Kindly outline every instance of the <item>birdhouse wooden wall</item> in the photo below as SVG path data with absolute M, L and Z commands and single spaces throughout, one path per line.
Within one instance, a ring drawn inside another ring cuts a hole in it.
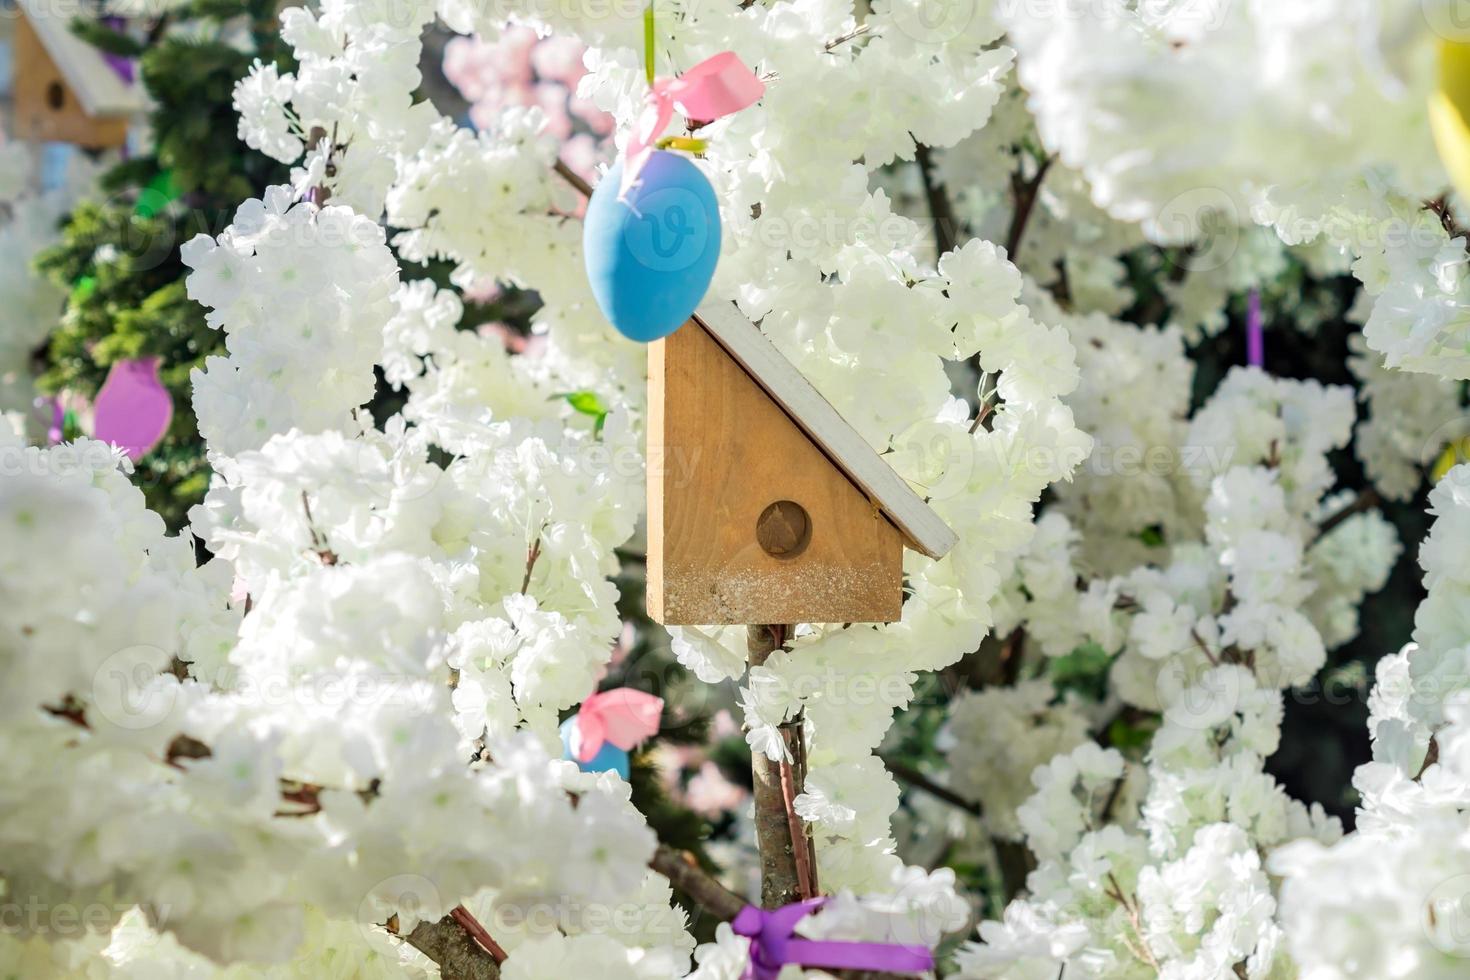
M 125 145 L 129 122 L 125 116 L 100 117 L 88 114 L 58 65 L 54 62 L 26 17 L 21 15 L 15 25 L 13 64 L 13 100 L 16 137 L 27 141 L 73 143 L 89 149 L 107 149 Z
M 668 625 L 775 624 L 896 621 L 901 614 L 903 536 L 875 505 L 698 322 L 692 321 L 650 347 L 648 441 L 648 611 L 655 620 Z

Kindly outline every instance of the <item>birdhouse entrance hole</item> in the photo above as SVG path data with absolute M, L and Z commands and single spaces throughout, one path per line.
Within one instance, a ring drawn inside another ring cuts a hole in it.
M 759 517 L 756 530 L 757 542 L 768 555 L 781 559 L 795 558 L 805 550 L 811 538 L 811 520 L 805 509 L 798 503 L 788 500 L 780 500 L 766 507 Z
M 53 81 L 47 86 L 46 93 L 46 101 L 48 106 L 54 110 L 59 110 L 63 108 L 65 104 L 65 90 L 62 84 L 57 81 Z

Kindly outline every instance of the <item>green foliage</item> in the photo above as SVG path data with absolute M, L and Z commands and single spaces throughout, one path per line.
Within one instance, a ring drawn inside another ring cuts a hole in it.
M 45 369 L 38 382 L 43 393 L 69 389 L 93 398 L 115 361 L 146 355 L 161 357 L 161 378 L 177 406 L 171 426 L 160 447 L 139 463 L 135 477 L 150 503 L 174 529 L 184 525 L 188 508 L 202 498 L 210 477 L 190 403 L 190 373 L 205 357 L 222 349 L 224 337 L 205 325 L 205 310 L 186 297 L 179 246 L 197 234 L 216 234 L 226 226 L 239 203 L 286 179 L 286 167 L 245 147 L 238 139 L 231 92 L 256 58 L 289 66 L 275 27 L 272 0 L 233 0 L 227 3 L 192 3 L 171 16 L 195 21 L 187 34 L 163 36 L 164 23 L 155 24 L 148 44 L 96 22 L 80 21 L 73 27 L 82 38 L 109 52 L 140 56 L 139 74 L 156 105 L 150 118 L 154 151 L 119 163 L 102 176 L 99 186 L 106 197 L 81 202 L 66 221 L 60 242 L 37 257 L 39 271 L 68 292 L 65 308 L 45 351 Z M 236 27 L 250 24 L 247 46 L 221 32 L 227 18 Z
M 1151 743 L 1154 734 L 1161 724 L 1158 715 L 1127 712 L 1110 721 L 1104 733 L 1106 743 L 1131 758 L 1140 759 Z
M 83 18 L 75 18 L 70 25 L 71 32 L 101 51 L 125 57 L 139 57 L 145 50 L 145 45 L 130 35 L 121 32 L 102 22 Z
M 578 413 L 593 418 L 594 422 L 594 434 L 600 434 L 603 428 L 609 412 L 595 392 L 589 391 L 577 391 L 561 395 L 572 409 Z
M 1066 655 L 1048 659 L 1045 664 L 1057 691 L 1074 691 L 1082 694 L 1090 700 L 1100 702 L 1106 699 L 1109 666 L 1112 660 L 1112 656 L 1097 643 L 1088 643 L 1076 648 Z

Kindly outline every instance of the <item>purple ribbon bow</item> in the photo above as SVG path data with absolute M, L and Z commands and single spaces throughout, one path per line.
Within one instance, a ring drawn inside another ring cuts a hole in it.
M 925 947 L 869 942 L 818 941 L 795 938 L 795 927 L 800 920 L 823 905 L 827 899 L 815 898 L 769 911 L 746 905 L 731 924 L 734 933 L 750 939 L 750 961 L 742 980 L 775 980 L 783 966 L 788 964 L 837 969 L 850 968 L 895 973 L 920 973 L 934 970 L 933 954 Z
M 132 85 L 136 80 L 136 64 L 134 59 L 103 50 L 102 55 L 104 61 L 119 78 L 127 85 Z M 102 23 L 112 29 L 121 33 L 125 30 L 126 22 L 121 16 L 110 16 L 102 19 Z

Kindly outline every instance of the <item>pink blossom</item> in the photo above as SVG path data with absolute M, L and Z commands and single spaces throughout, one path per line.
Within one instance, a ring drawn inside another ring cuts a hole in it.
M 533 48 L 530 61 L 539 77 L 563 83 L 568 89 L 574 89 L 576 85 L 587 72 L 584 62 L 585 45 L 573 37 L 549 36 Z
M 576 173 L 592 181 L 600 164 L 611 158 L 613 147 L 610 139 L 615 123 L 612 116 L 598 109 L 591 100 L 575 95 L 577 85 L 587 72 L 583 59 L 586 47 L 576 38 L 551 36 L 539 39 L 531 28 L 513 27 L 493 42 L 475 38 L 455 38 L 445 48 L 444 73 L 471 104 L 468 115 L 476 128 L 492 129 L 506 108 L 539 106 L 547 117 L 546 133 L 562 144 L 561 156 Z
M 706 761 L 689 781 L 685 794 L 685 802 L 693 811 L 709 816 L 717 816 L 741 806 L 749 794 L 744 788 L 728 780 L 713 762 Z

